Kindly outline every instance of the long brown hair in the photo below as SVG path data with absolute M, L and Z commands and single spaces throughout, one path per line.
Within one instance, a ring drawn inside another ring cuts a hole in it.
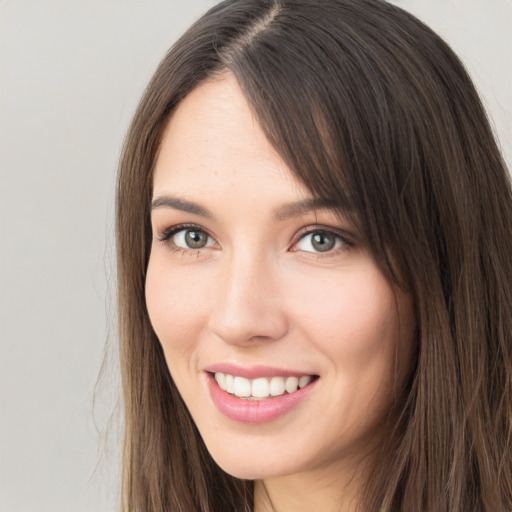
M 407 288 L 414 300 L 418 328 L 416 366 L 398 404 L 389 435 L 362 496 L 362 510 L 386 512 L 511 512 L 512 504 L 512 196 L 509 178 L 476 91 L 459 60 L 441 39 L 413 16 L 380 0 L 228 0 L 215 6 L 185 33 L 160 64 L 143 97 L 128 132 L 120 164 L 117 197 L 117 237 L 120 346 L 125 410 L 123 489 L 124 510 L 131 512 L 252 511 L 253 485 L 225 474 L 211 459 L 172 380 L 159 343 L 151 327 L 145 305 L 144 285 L 152 235 L 149 219 L 153 168 L 163 131 L 177 104 L 200 83 L 222 72 L 233 72 L 269 141 L 298 178 L 318 197 L 346 205 L 355 213 L 377 264 L 393 285 Z

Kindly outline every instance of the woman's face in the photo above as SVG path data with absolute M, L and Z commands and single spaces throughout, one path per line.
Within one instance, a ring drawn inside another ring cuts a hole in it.
M 354 225 L 318 201 L 299 183 L 265 138 L 233 76 L 229 76 L 200 85 L 178 106 L 165 132 L 155 168 L 152 213 L 153 240 L 146 281 L 147 305 L 152 324 L 162 345 L 169 370 L 213 458 L 226 471 L 243 479 L 268 478 L 312 471 L 333 471 L 363 456 L 383 433 L 380 424 L 410 370 L 413 348 L 414 321 L 410 296 L 393 291 L 365 248 Z

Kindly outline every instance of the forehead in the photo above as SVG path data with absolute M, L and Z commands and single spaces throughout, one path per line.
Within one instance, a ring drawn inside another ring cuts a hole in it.
M 304 186 L 300 184 L 268 141 L 251 110 L 235 78 L 229 74 L 221 78 L 205 82 L 192 91 L 178 106 L 172 116 L 164 133 L 154 171 L 153 196 L 165 193 L 182 194 L 187 195 L 193 192 L 203 194 L 211 193 L 217 194 L 231 190 L 232 194 L 249 186 L 254 194 L 270 196 L 281 195 L 284 201 L 312 196 Z

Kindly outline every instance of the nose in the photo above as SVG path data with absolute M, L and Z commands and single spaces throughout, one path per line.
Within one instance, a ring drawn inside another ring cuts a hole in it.
M 265 256 L 254 251 L 241 251 L 224 261 L 219 277 L 215 284 L 217 288 L 213 295 L 215 302 L 212 306 L 212 313 L 209 320 L 209 329 L 226 343 L 241 346 L 253 346 L 254 342 L 265 342 L 277 340 L 283 337 L 288 330 L 288 320 L 279 290 L 282 284 L 276 262 Z

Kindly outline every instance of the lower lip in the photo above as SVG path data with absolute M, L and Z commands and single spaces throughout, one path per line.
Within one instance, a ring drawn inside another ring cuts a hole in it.
M 212 374 L 208 373 L 207 378 L 209 390 L 213 401 L 217 407 L 224 415 L 233 420 L 244 423 L 259 424 L 270 422 L 282 416 L 303 401 L 312 390 L 318 379 L 316 379 L 306 386 L 292 393 L 261 400 L 248 400 L 234 396 L 221 389 L 216 382 Z

